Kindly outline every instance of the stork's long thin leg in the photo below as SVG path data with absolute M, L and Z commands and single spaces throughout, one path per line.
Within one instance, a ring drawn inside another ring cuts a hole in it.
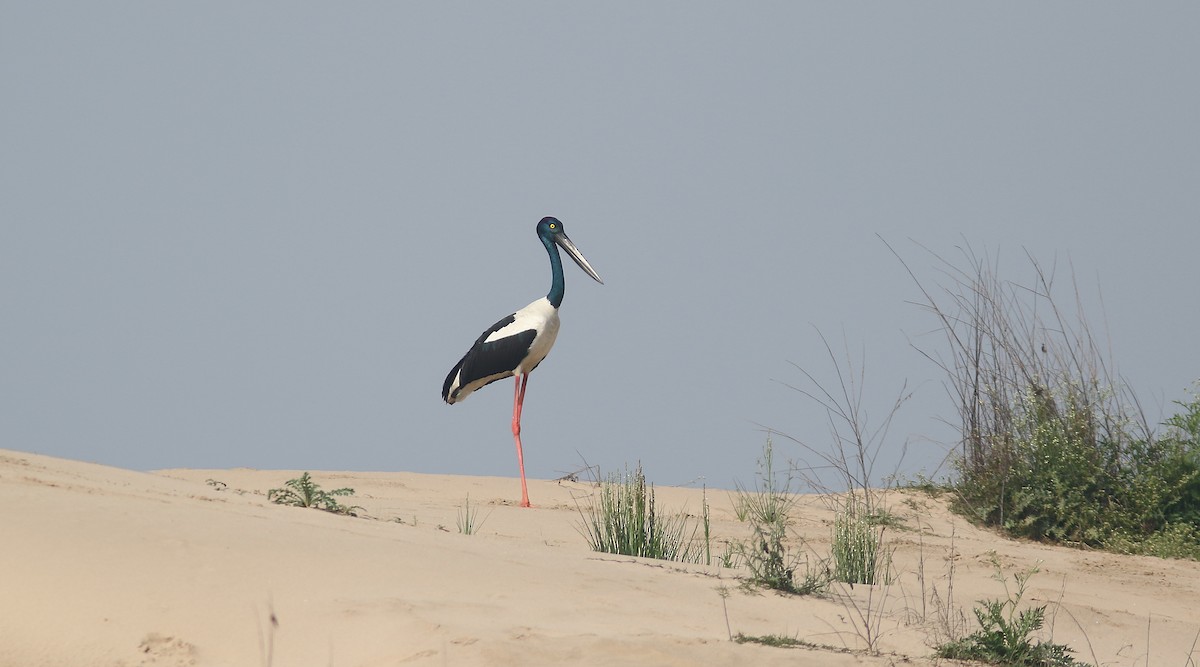
M 521 507 L 530 507 L 528 496 L 523 460 L 523 451 L 520 436 L 521 429 L 520 421 L 528 374 L 515 375 L 514 398 L 514 408 L 512 426 L 512 432 L 514 437 L 519 466 L 522 491 Z

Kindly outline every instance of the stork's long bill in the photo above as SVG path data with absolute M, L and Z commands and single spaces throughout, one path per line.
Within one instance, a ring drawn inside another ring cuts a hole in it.
M 554 239 L 557 244 L 566 251 L 569 256 L 575 261 L 577 265 L 596 281 L 603 285 L 603 281 L 578 249 L 565 233 L 560 233 Z

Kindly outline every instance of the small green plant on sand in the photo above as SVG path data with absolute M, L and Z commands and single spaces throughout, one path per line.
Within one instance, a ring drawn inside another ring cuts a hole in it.
M 752 532 L 750 539 L 740 543 L 737 554 L 750 572 L 750 583 L 786 593 L 797 594 L 817 594 L 826 591 L 828 578 L 823 567 L 813 568 L 789 546 L 787 533 L 791 523 L 791 514 L 798 499 L 791 489 L 792 477 L 779 481 L 775 470 L 772 440 L 768 438 L 759 461 L 759 469 L 753 490 L 747 490 L 739 485 L 735 501 L 736 514 L 740 520 L 749 524 Z M 803 562 L 804 572 L 798 575 L 797 571 Z
M 640 463 L 633 471 L 627 470 L 622 474 L 612 474 L 600 484 L 597 497 L 587 510 L 580 508 L 583 519 L 581 531 L 594 551 L 675 561 L 696 562 L 704 555 L 694 542 L 695 527 L 686 537 L 687 521 L 685 515 L 667 515 L 656 507 L 653 485 L 647 485 Z
M 734 642 L 741 644 L 750 643 L 754 643 L 777 648 L 823 648 L 818 645 L 797 638 L 779 634 L 756 636 L 749 636 L 742 633 L 738 633 L 732 637 Z
M 277 504 L 318 509 L 337 514 L 356 516 L 358 511 L 363 509 L 359 506 L 348 506 L 342 505 L 338 502 L 337 497 L 353 496 L 355 492 L 350 488 L 342 488 L 326 491 L 320 488 L 311 478 L 308 472 L 304 472 L 301 476 L 287 481 L 284 487 L 268 490 L 268 500 Z
M 1009 667 L 1063 667 L 1082 666 L 1087 664 L 1075 660 L 1070 654 L 1072 650 L 1064 645 L 1038 641 L 1030 636 L 1043 627 L 1046 605 L 1018 610 L 1029 578 L 1038 571 L 1036 567 L 1013 575 L 1016 586 L 1015 592 L 1010 589 L 998 561 L 993 559 L 996 570 L 994 577 L 1004 585 L 1007 599 L 985 599 L 973 610 L 981 628 L 969 636 L 941 645 L 936 652 L 938 657 L 963 660 L 972 660 Z
M 480 528 L 486 520 L 486 515 L 482 520 L 478 519 L 478 506 L 471 507 L 468 493 L 463 507 L 458 510 L 456 521 L 458 532 L 465 535 L 472 535 Z

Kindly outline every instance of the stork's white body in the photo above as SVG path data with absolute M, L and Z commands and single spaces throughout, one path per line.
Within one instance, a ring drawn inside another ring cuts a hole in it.
M 474 391 L 493 382 L 516 375 L 526 375 L 545 359 L 557 338 L 560 322 L 558 311 L 544 296 L 505 318 L 484 333 L 460 363 L 446 392 L 446 401 L 451 404 L 463 401 Z M 487 371 L 479 371 L 473 362 L 486 365 Z
M 501 338 L 522 331 L 532 329 L 537 332 L 525 358 L 513 374 L 524 374 L 531 371 L 546 358 L 555 342 L 559 331 L 560 321 L 558 309 L 552 306 L 547 298 L 542 297 L 516 312 L 514 322 L 493 334 L 493 338 Z

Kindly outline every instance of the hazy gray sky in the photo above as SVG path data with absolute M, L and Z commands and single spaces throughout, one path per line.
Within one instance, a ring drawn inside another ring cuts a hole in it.
M 934 279 L 933 264 L 907 238 L 949 255 L 963 241 L 998 254 L 1015 279 L 1028 279 L 1022 248 L 1045 261 L 1071 262 L 1089 301 L 1101 289 L 1115 360 L 1156 416 L 1196 379 L 1200 229 L 1200 6 L 1195 3 L 488 3 L 2 2 L 0 26 L 0 446 L 142 469 L 177 466 L 389 470 L 516 476 L 507 380 L 449 407 L 438 396 L 444 376 L 484 327 L 547 292 L 550 268 L 533 228 L 542 215 L 556 215 L 607 283 L 598 286 L 568 261 L 562 330 L 554 352 L 529 380 L 523 435 L 529 476 L 551 478 L 589 462 L 611 469 L 640 460 L 656 483 L 750 481 L 766 424 L 820 445 L 827 426 L 785 383 L 803 380 L 790 361 L 832 378 L 816 329 L 866 355 L 868 411 L 880 418 L 905 380 L 915 392 L 885 444 L 880 470 L 891 468 L 905 440 L 912 440 L 904 470 L 932 469 L 945 455 L 939 418 L 953 415 L 936 372 L 908 343 L 938 344 L 933 321 L 905 301 L 920 296 L 877 233 Z

